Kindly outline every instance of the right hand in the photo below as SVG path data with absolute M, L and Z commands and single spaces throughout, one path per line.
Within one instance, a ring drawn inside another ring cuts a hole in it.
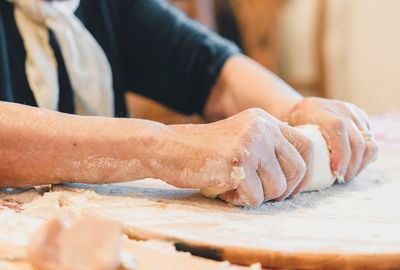
M 224 120 L 204 125 L 191 125 L 171 126 L 176 136 L 175 146 L 180 159 L 174 159 L 176 172 L 170 179 L 176 179 L 168 182 L 176 186 L 187 188 L 216 189 L 220 191 L 219 197 L 223 200 L 235 205 L 257 206 L 266 201 L 276 199 L 281 200 L 292 194 L 294 190 L 302 181 L 306 181 L 308 176 L 307 170 L 310 166 L 312 142 L 306 137 L 293 128 L 279 121 L 261 109 L 249 109 Z

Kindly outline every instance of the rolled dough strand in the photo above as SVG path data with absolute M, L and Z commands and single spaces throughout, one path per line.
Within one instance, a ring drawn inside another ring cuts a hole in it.
M 332 174 L 330 167 L 330 155 L 328 146 L 320 131 L 318 126 L 314 125 L 305 125 L 301 126 L 297 126 L 296 129 L 309 138 L 310 138 L 313 144 L 313 156 L 312 160 L 313 166 L 313 170 L 311 174 L 310 180 L 301 188 L 300 192 L 315 191 L 324 189 L 330 186 L 335 182 L 337 178 Z M 211 187 L 201 189 L 201 193 L 205 196 L 211 198 L 215 198 L 219 195 L 230 190 L 225 187 Z

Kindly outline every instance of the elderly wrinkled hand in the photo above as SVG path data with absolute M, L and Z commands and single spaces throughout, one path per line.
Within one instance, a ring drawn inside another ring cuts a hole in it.
M 340 179 L 348 181 L 352 179 L 360 173 L 366 166 L 377 158 L 378 151 L 378 147 L 371 132 L 368 117 L 364 111 L 353 104 L 336 100 L 332 100 L 312 97 L 313 98 L 306 98 L 299 102 L 290 112 L 287 118 L 290 125 L 294 126 L 298 125 L 311 124 L 318 125 L 329 147 L 331 156 L 331 167 L 332 173 Z
M 176 186 L 198 188 L 202 190 L 205 195 L 218 196 L 225 201 L 237 205 L 247 205 L 256 206 L 266 201 L 274 199 L 282 199 L 290 195 L 300 182 L 305 178 L 307 165 L 305 160 L 310 160 L 311 150 L 311 141 L 297 130 L 281 122 L 260 109 L 249 109 L 234 116 L 221 121 L 205 125 L 183 126 L 176 126 L 179 145 L 183 145 L 186 150 L 192 158 L 188 160 L 176 179 L 172 184 Z M 192 157 L 195 152 L 196 159 Z

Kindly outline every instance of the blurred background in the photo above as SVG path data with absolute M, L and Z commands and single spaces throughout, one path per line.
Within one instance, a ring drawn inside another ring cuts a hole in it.
M 229 0 L 170 0 L 170 2 L 191 17 L 239 45 L 244 53 L 277 74 L 305 96 L 318 96 L 339 99 L 354 103 L 371 114 L 400 110 L 400 0 Z M 201 118 L 197 116 L 185 117 L 138 96 L 132 94 L 128 98 L 129 106 L 135 117 L 143 117 L 167 123 L 202 122 Z

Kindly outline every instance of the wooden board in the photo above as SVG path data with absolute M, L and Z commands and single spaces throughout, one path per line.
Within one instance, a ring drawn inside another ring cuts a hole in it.
M 225 262 L 218 262 L 194 256 L 186 252 L 177 252 L 171 244 L 152 241 L 136 241 L 127 239 L 123 239 L 122 244 L 122 249 L 125 253 L 129 253 L 133 256 L 136 265 L 135 270 L 149 270 L 153 269 L 172 270 L 241 270 L 252 270 L 247 267 L 235 266 Z M 36 270 L 25 260 L 1 260 L 3 254 L 0 254 L 0 270 Z M 254 264 L 254 269 L 260 269 L 255 266 Z M 123 270 L 122 268 L 118 268 L 118 270 Z
M 13 205 L 10 201 L 0 212 L 0 269 L 3 270 L 35 270 L 27 260 L 27 248 L 34 235 L 46 221 L 50 215 L 64 211 L 56 202 L 52 200 L 58 198 L 60 203 L 63 199 L 60 197 L 52 195 L 50 199 L 40 199 L 28 205 L 24 205 L 25 211 L 19 212 L 21 205 L 17 204 Z M 148 270 L 152 269 L 177 270 L 250 270 L 250 268 L 246 267 L 232 265 L 227 262 L 219 262 L 194 256 L 187 252 L 177 252 L 172 243 L 157 241 L 138 241 L 122 237 L 122 242 L 121 250 L 126 254 L 130 254 L 135 261 L 136 265 L 135 270 Z M 74 218 L 79 218 L 80 212 L 73 208 L 73 212 L 69 212 Z M 260 266 L 254 265 L 252 269 L 261 270 Z M 8 211 L 5 207 L 10 208 Z M 121 267 L 117 269 L 123 270 Z
M 154 180 L 148 180 L 122 184 L 95 186 L 83 185 L 53 187 L 54 192 L 48 192 L 41 196 L 29 194 L 33 201 L 20 205 L 5 205 L 19 213 L 9 219 L 6 215 L 0 221 L 2 228 L 7 225 L 13 230 L 32 231 L 39 223 L 59 211 L 67 209 L 82 215 L 98 215 L 121 222 L 124 226 L 125 233 L 134 239 L 155 239 L 168 241 L 175 244 L 178 249 L 191 251 L 196 254 L 215 259 L 228 260 L 234 263 L 248 265 L 260 261 L 265 268 L 309 269 L 400 269 L 400 147 L 390 147 L 386 145 L 381 151 L 379 160 L 373 164 L 362 174 L 349 184 L 343 185 L 336 185 L 324 191 L 302 194 L 292 199 L 276 203 L 267 203 L 256 209 L 231 207 L 222 202 L 204 198 L 195 190 L 180 190 Z M 22 245 L 26 244 L 27 239 L 18 235 L 0 235 L 0 244 L 13 239 Z M 392 137 L 393 133 L 384 133 L 377 137 Z M 29 222 L 25 222 L 27 217 L 31 218 Z M 384 124 L 383 118 L 378 123 Z
M 181 190 L 166 185 L 158 181 L 150 180 L 114 185 L 92 186 L 82 185 L 71 187 L 55 187 L 55 192 L 45 193 L 43 197 L 24 205 L 24 215 L 47 217 L 60 208 L 74 211 L 84 215 L 98 215 L 118 221 L 124 225 L 126 233 L 134 239 L 159 239 L 173 242 L 177 248 L 215 259 L 228 260 L 234 263 L 247 265 L 257 262 L 268 268 L 325 269 L 347 268 L 356 269 L 400 269 L 400 172 L 395 170 L 400 163 L 396 153 L 385 155 L 375 164 L 351 183 L 346 185 L 336 185 L 324 191 L 302 194 L 290 200 L 276 203 L 268 203 L 256 209 L 231 207 L 222 202 L 203 198 L 196 190 Z

